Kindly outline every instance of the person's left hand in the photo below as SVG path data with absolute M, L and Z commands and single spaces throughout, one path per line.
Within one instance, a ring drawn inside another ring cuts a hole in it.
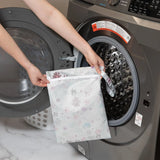
M 32 64 L 29 66 L 30 67 L 26 69 L 30 79 L 32 83 L 33 84 L 40 87 L 46 87 L 49 82 L 46 77 L 46 75 L 43 75 L 37 67 Z
M 105 69 L 104 64 L 104 62 L 93 50 L 92 48 L 86 55 L 85 53 L 85 57 L 87 61 L 90 65 L 90 66 L 95 68 L 98 74 L 102 74 L 101 73 L 100 67 L 104 67 Z

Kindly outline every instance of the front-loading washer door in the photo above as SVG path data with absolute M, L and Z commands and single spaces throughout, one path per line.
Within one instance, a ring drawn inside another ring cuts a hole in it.
M 65 57 L 72 56 L 72 51 L 69 44 L 54 32 L 41 23 L 40 21 L 30 10 L 22 8 L 5 8 L 0 10 L 0 20 L 2 24 L 13 38 L 21 49 L 32 63 L 40 69 L 44 75 L 46 71 L 51 70 L 63 68 L 69 68 L 73 67 L 72 62 L 65 61 Z M 7 54 L 4 50 L 0 49 L 0 111 L 0 116 L 9 116 L 13 117 L 18 116 L 25 116 L 33 114 L 38 112 L 50 106 L 48 96 L 47 89 L 45 88 L 34 86 L 31 82 L 25 69 L 20 66 L 12 57 Z
M 151 82 L 149 77 L 151 76 L 149 68 L 145 59 L 145 53 L 142 48 L 137 42 L 131 32 L 130 32 L 121 25 L 114 21 L 109 19 L 99 17 L 90 19 L 82 23 L 76 28 L 83 38 L 84 37 L 99 56 L 104 60 L 105 66 L 105 71 L 109 76 L 116 89 L 116 93 L 114 97 L 109 96 L 106 90 L 105 82 L 102 81 L 101 85 L 106 111 L 107 116 L 110 128 L 112 138 L 108 140 L 104 140 L 105 142 L 115 144 L 124 144 L 129 143 L 141 136 L 144 131 L 148 126 L 151 117 L 145 116 L 150 114 L 150 111 L 146 109 L 145 104 L 144 104 L 146 96 L 150 96 L 151 86 Z M 85 59 L 83 55 L 75 48 L 73 54 L 77 57 L 74 67 L 89 66 Z
M 104 103 L 106 108 L 106 111 L 110 126 L 118 126 L 123 124 L 127 122 L 132 117 L 135 112 L 139 98 L 139 84 L 137 71 L 133 61 L 128 50 L 124 46 L 130 42 L 132 38 L 130 34 L 119 25 L 109 20 L 104 20 L 99 18 L 98 20 L 91 20 L 84 23 L 80 25 L 77 29 L 82 36 L 86 39 L 96 53 L 104 60 L 106 73 L 109 75 L 116 90 L 116 93 L 114 97 L 110 97 L 106 90 L 105 83 L 102 79 L 102 91 L 104 99 Z M 80 54 L 78 50 L 74 49 L 74 54 L 78 57 L 74 67 L 81 66 L 89 66 L 82 54 Z

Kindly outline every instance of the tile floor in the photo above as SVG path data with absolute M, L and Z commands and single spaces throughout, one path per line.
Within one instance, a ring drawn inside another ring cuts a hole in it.
M 28 125 L 23 119 L 15 118 L 0 118 L 0 160 L 87 160 L 68 144 L 64 144 L 64 145 L 56 143 L 55 135 L 53 131 L 49 131 L 37 129 Z

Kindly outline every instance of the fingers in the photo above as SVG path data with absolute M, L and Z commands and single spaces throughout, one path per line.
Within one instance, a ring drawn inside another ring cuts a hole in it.
M 31 81 L 33 85 L 41 87 L 46 87 L 49 82 L 46 77 L 46 75 L 43 75 L 41 72 L 36 66 L 32 65 L 31 64 L 30 68 L 27 69 L 27 72 Z
M 43 84 L 43 82 L 40 82 L 36 83 L 36 86 L 43 87 L 47 87 L 47 84 Z
M 94 66 L 94 67 L 99 75 L 100 74 L 101 74 L 100 66 L 97 64 L 95 65 Z
M 46 75 L 41 75 L 40 77 L 36 77 L 38 78 L 33 82 L 32 83 L 37 86 L 42 87 L 47 87 L 48 82 L 49 83 L 51 83 L 47 80 Z
M 105 71 L 105 65 L 103 60 L 101 58 L 99 61 L 99 66 L 102 67 L 103 67 L 103 71 Z
M 104 62 L 95 52 L 91 52 L 93 53 L 85 57 L 90 66 L 95 68 L 98 74 L 101 74 L 102 66 L 104 71 L 105 71 L 105 67 Z
M 40 79 L 38 81 L 38 86 L 43 87 L 47 87 L 47 85 L 49 82 L 46 77 L 46 75 L 42 75 Z
M 91 65 L 91 66 L 95 68 L 97 73 L 100 74 L 101 74 L 101 72 L 102 68 L 104 72 L 105 71 L 105 67 L 104 62 L 100 57 L 95 63 Z
M 42 75 L 42 78 L 41 78 L 43 82 L 48 83 L 50 83 L 47 79 L 46 75 Z

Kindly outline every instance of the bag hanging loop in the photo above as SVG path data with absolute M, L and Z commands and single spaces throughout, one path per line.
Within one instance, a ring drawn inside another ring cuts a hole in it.
M 116 92 L 115 88 L 111 80 L 107 74 L 108 73 L 106 73 L 103 71 L 104 67 L 99 68 L 101 69 L 101 75 L 106 82 L 106 89 L 108 93 L 111 97 L 114 97 Z

